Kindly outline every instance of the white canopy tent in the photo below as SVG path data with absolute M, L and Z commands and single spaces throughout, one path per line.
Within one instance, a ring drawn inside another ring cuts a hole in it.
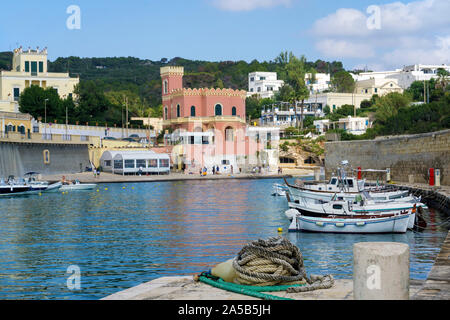
M 102 155 L 100 162 L 104 171 L 120 174 L 135 174 L 142 170 L 143 174 L 147 173 L 168 174 L 170 171 L 170 158 L 168 154 L 160 154 L 150 150 L 141 150 L 137 151 L 129 150 L 118 150 L 116 151 L 105 151 Z

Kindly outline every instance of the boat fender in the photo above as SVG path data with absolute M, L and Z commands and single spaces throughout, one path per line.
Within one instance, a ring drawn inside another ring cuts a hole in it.
M 285 213 L 286 217 L 290 219 L 291 220 L 299 213 L 298 210 L 294 209 L 289 209 L 285 211 Z
M 227 282 L 234 282 L 234 280 L 237 276 L 236 272 L 233 266 L 233 262 L 234 258 L 221 263 L 220 263 L 211 269 L 211 274 L 222 279 Z

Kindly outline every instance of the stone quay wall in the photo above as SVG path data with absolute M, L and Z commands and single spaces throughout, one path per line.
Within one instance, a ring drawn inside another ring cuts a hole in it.
M 0 177 L 8 177 L 9 175 L 22 176 L 24 173 L 34 171 L 45 175 L 54 174 L 58 174 L 77 173 L 85 170 L 85 167 L 90 167 L 88 145 L 86 144 L 54 144 L 36 143 L 36 144 L 0 142 Z
M 383 170 L 390 167 L 391 176 L 391 180 L 397 182 L 429 183 L 428 172 L 429 168 L 440 169 L 441 176 L 440 181 L 441 185 L 450 185 L 450 130 L 444 130 L 435 132 L 412 135 L 391 136 L 381 137 L 374 140 L 346 141 L 329 142 L 325 143 L 325 163 L 326 177 L 329 178 L 332 173 L 336 171 L 342 160 L 348 160 L 353 169 L 360 167 L 363 169 L 376 169 Z M 362 175 L 368 179 L 385 179 L 387 174 L 374 173 L 370 174 L 365 173 Z

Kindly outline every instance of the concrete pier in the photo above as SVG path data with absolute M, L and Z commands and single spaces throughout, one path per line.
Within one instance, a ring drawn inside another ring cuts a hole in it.
M 201 282 L 195 282 L 192 276 L 179 276 L 177 277 L 164 277 L 115 293 L 104 298 L 101 300 L 201 300 L 260 300 L 252 297 L 219 289 Z M 334 286 L 329 289 L 322 289 L 309 292 L 298 293 L 274 292 L 269 294 L 296 300 L 353 300 L 353 281 L 350 279 L 337 279 Z M 418 292 L 422 283 L 418 281 L 411 281 L 410 292 L 411 296 Z
M 450 230 L 445 240 L 441 247 L 441 250 L 435 261 L 426 281 L 417 294 L 414 295 L 412 299 L 417 300 L 450 300 Z

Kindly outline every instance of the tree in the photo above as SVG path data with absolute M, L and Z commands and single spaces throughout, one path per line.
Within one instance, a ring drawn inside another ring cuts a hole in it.
M 290 97 L 290 102 L 294 103 L 295 112 L 297 112 L 297 105 L 298 101 L 301 101 L 301 129 L 303 129 L 303 118 L 304 100 L 309 98 L 309 90 L 306 85 L 305 80 L 306 69 L 305 67 L 306 59 L 303 55 L 299 58 L 295 57 L 297 56 L 292 55 L 289 60 L 288 64 L 286 66 L 287 79 L 288 83 L 293 89 L 292 93 Z
M 293 90 L 291 86 L 290 85 L 285 83 L 279 90 L 275 95 L 275 100 L 281 102 L 285 102 L 290 101 L 293 94 Z
M 35 118 L 42 117 L 43 121 L 46 117 L 48 122 L 62 119 L 64 114 L 63 102 L 60 98 L 56 90 L 50 87 L 45 89 L 36 85 L 32 85 L 24 90 L 20 96 L 19 103 L 19 111 L 23 113 L 28 113 Z
M 94 81 L 81 81 L 75 88 L 74 92 L 77 97 L 77 105 L 75 109 L 76 118 L 82 123 L 93 121 L 108 122 L 117 122 L 119 119 L 117 109 L 107 98 L 104 93 Z
M 336 72 L 332 78 L 331 82 L 333 87 L 336 92 L 341 93 L 350 93 L 354 92 L 355 82 L 353 78 L 350 73 L 344 70 L 343 70 Z
M 435 88 L 440 89 L 445 89 L 449 83 L 450 81 L 450 73 L 446 70 L 442 68 L 439 68 L 437 71 L 438 78 L 435 84 Z
M 387 123 L 389 119 L 397 115 L 400 108 L 404 108 L 408 107 L 411 101 L 408 95 L 401 94 L 397 92 L 393 92 L 381 97 L 377 99 L 376 106 L 377 110 L 375 116 L 377 121 L 383 124 Z
M 366 108 L 370 108 L 372 106 L 372 102 L 371 101 L 366 99 L 367 100 L 362 100 L 360 106 L 360 108 L 364 109 Z

